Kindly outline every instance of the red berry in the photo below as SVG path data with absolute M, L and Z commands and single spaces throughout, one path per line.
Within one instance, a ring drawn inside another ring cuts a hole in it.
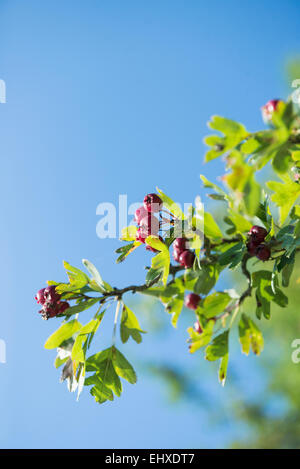
M 187 238 L 176 238 L 173 244 L 174 249 L 176 249 L 181 252 L 187 250 L 187 242 L 188 242 Z
M 201 297 L 198 295 L 194 293 L 189 293 L 185 298 L 185 306 L 190 309 L 195 310 L 196 310 L 198 306 L 200 301 L 201 301 Z
M 173 256 L 175 261 L 178 262 L 179 262 L 179 258 L 182 253 L 182 251 L 177 250 L 174 246 L 173 251 Z
M 257 248 L 257 244 L 253 241 L 249 241 L 247 244 L 247 249 L 249 253 L 251 256 L 255 256 L 256 254 Z
M 135 211 L 135 215 L 134 219 L 137 224 L 139 225 L 141 221 L 148 213 L 148 211 L 143 207 L 145 206 L 141 206 Z
M 258 246 L 256 252 L 256 257 L 261 260 L 263 261 L 267 261 L 270 258 L 271 252 L 269 247 L 263 244 L 262 244 Z
M 194 328 L 195 332 L 198 332 L 196 333 L 201 334 L 203 331 L 201 326 L 199 322 L 200 321 L 196 321 L 194 324 Z
M 193 265 L 195 258 L 195 254 L 191 251 L 186 250 L 180 254 L 179 259 L 180 264 L 186 268 L 191 268 Z
M 58 313 L 57 304 L 52 304 L 54 305 L 49 304 L 45 303 L 47 304 L 44 304 L 42 310 L 40 311 L 39 312 L 44 320 L 48 320 L 50 318 L 55 317 Z
M 140 222 L 140 228 L 145 234 L 150 235 L 157 235 L 159 231 L 159 222 L 157 218 L 153 215 L 151 213 L 147 213 L 147 214 Z
M 276 99 L 268 101 L 261 109 L 262 109 L 262 115 L 264 122 L 268 124 L 271 121 L 273 113 L 275 112 L 278 106 L 279 102 L 282 100 Z
M 147 194 L 144 199 L 144 206 L 147 211 L 155 213 L 160 211 L 162 207 L 163 203 L 161 199 L 157 194 L 153 193 L 149 194 Z
M 42 305 L 44 304 L 46 300 L 44 295 L 45 289 L 45 288 L 41 289 L 37 292 L 37 293 L 35 297 L 35 298 L 37 302 L 37 303 Z
M 259 244 L 264 241 L 264 240 L 268 233 L 266 229 L 260 226 L 254 225 L 250 230 L 248 234 L 250 235 L 252 241 L 258 245 Z
M 65 312 L 63 311 L 66 311 L 70 306 L 68 302 L 63 301 L 59 303 L 58 302 L 57 308 L 58 314 L 61 314 Z
M 55 285 L 51 285 L 51 286 L 46 287 L 44 293 L 45 300 L 50 303 L 55 303 L 59 301 L 61 297 L 61 295 L 60 294 L 56 292 L 56 288 Z
M 42 310 L 39 311 L 39 312 L 44 320 L 47 320 L 56 316 L 64 313 L 70 306 L 68 302 L 62 301 L 63 302 L 51 303 L 53 304 L 49 303 L 46 302 L 43 306 Z

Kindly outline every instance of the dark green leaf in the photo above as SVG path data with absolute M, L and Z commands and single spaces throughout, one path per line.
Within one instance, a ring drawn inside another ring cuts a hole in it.
M 114 367 L 117 374 L 122 378 L 123 378 L 132 384 L 135 384 L 137 380 L 136 374 L 132 366 L 124 356 L 117 348 L 113 347 L 113 351 L 112 358 Z
M 229 331 L 227 330 L 213 339 L 212 343 L 206 348 L 205 354 L 205 358 L 210 361 L 214 361 L 218 359 L 223 357 L 228 354 L 228 345 Z

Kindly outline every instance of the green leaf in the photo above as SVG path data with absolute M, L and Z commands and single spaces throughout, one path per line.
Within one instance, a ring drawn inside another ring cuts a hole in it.
M 72 353 L 71 356 L 73 361 L 77 361 L 82 363 L 85 362 L 85 354 L 83 348 L 83 346 L 87 339 L 86 335 L 81 335 L 79 334 L 76 338 L 72 349 Z
M 227 330 L 213 339 L 212 343 L 206 348 L 205 354 L 205 358 L 209 361 L 214 361 L 227 355 L 228 353 L 228 345 L 229 331 Z
M 122 385 L 120 379 L 120 377 L 125 379 L 133 384 L 136 382 L 136 375 L 133 368 L 127 360 L 121 353 L 121 352 L 113 346 L 88 358 L 86 362 L 86 367 L 87 371 L 95 371 L 95 373 L 87 378 L 86 379 L 84 384 L 88 386 L 91 385 L 95 386 L 91 389 L 91 393 L 95 398 L 97 402 L 101 403 L 107 400 L 113 400 L 113 392 L 116 396 L 120 396 L 122 391 Z
M 262 316 L 263 315 L 267 320 L 270 319 L 270 301 L 269 301 L 261 295 L 260 291 L 261 290 L 257 289 L 256 294 L 256 305 L 257 303 L 256 314 L 257 318 L 260 320 Z
M 222 292 L 215 292 L 205 298 L 201 306 L 201 310 L 206 318 L 212 318 L 219 315 L 224 312 L 224 311 L 231 301 L 231 297 L 226 293 Z
M 253 224 L 249 221 L 243 216 L 238 213 L 233 211 L 234 210 L 229 210 L 229 217 L 228 217 L 235 227 L 237 232 L 242 233 L 240 234 L 246 233 L 251 229 L 252 225 Z
M 207 237 L 213 239 L 219 239 L 223 236 L 221 231 L 214 219 L 212 215 L 208 212 L 204 212 L 204 232 Z
M 294 267 L 295 263 L 295 253 L 293 253 L 293 255 L 288 258 L 286 258 L 286 262 L 282 269 L 282 286 L 284 287 L 288 287 L 289 285 L 290 279 L 293 272 Z
M 202 294 L 207 295 L 210 291 L 215 285 L 218 279 L 220 270 L 216 263 L 212 265 L 203 265 L 201 269 L 197 272 L 198 276 L 193 288 L 193 291 L 198 294 Z
M 213 147 L 212 149 L 208 151 L 205 157 L 205 162 L 210 161 L 215 158 L 221 155 L 231 149 L 235 147 L 247 137 L 248 133 L 243 125 L 231 120 L 218 116 L 213 116 L 211 120 L 208 125 L 213 129 L 221 132 L 224 134 L 224 138 L 218 136 L 214 136 L 206 137 L 205 143 Z
M 284 307 L 288 305 L 288 299 L 278 287 L 277 285 L 272 285 L 272 272 L 262 270 L 262 271 L 255 272 L 252 274 L 253 286 L 257 288 L 257 294 L 260 301 L 262 302 L 262 298 L 266 299 L 268 302 L 272 301 L 279 305 L 279 306 Z M 268 319 L 270 317 L 264 316 Z
M 111 358 L 108 358 L 103 361 L 99 363 L 98 371 L 93 375 L 89 377 L 85 380 L 85 385 L 89 385 L 94 384 L 97 388 L 100 393 L 103 386 L 111 390 L 118 398 L 122 392 L 122 385 L 119 377 L 116 373 Z
M 157 237 L 151 235 L 146 238 L 146 244 L 161 252 L 152 258 L 151 266 L 153 270 L 162 271 L 162 281 L 165 286 L 169 275 L 170 261 L 170 256 L 169 251 L 166 245 Z
M 222 132 L 224 135 L 231 136 L 235 135 L 236 139 L 240 140 L 248 135 L 248 133 L 243 125 L 235 121 L 219 116 L 216 115 L 211 117 L 211 122 L 209 122 L 209 127 L 215 130 Z
M 108 400 L 112 401 L 114 400 L 114 396 L 112 390 L 107 387 L 98 374 L 96 374 L 92 377 L 86 378 L 85 383 L 85 385 L 89 385 L 94 384 L 94 385 L 90 391 L 91 395 L 94 396 L 96 403 L 97 401 L 100 405 Z
M 121 395 L 122 391 L 122 385 L 120 379 L 115 370 L 112 360 L 107 360 L 103 362 L 104 374 L 104 379 L 103 377 L 106 386 L 113 391 L 115 395 L 119 397 Z
M 167 247 L 164 242 L 159 239 L 159 237 L 151 235 L 145 239 L 146 244 L 150 246 L 158 251 L 163 252 L 169 252 L 168 248 Z
M 187 330 L 190 336 L 190 348 L 189 346 L 190 353 L 194 353 L 196 351 L 200 348 L 207 345 L 211 340 L 215 323 L 215 321 L 213 320 L 209 320 L 206 325 L 202 327 L 203 331 L 201 334 L 198 333 L 191 327 Z
M 300 150 L 295 150 L 297 151 L 293 151 L 291 155 L 293 160 L 298 162 L 299 160 L 300 162 Z
M 237 243 L 233 246 L 228 249 L 220 255 L 219 259 L 219 263 L 221 266 L 233 263 L 235 259 L 241 260 L 244 253 L 246 249 L 245 245 L 242 241 Z
M 239 324 L 239 336 L 242 349 L 242 352 L 248 355 L 251 347 L 255 355 L 259 355 L 263 349 L 264 343 L 262 333 L 256 325 L 246 314 L 242 314 Z
M 135 225 L 131 225 L 122 229 L 121 240 L 126 241 L 134 241 L 136 240 L 137 228 Z
M 99 298 L 90 298 L 90 299 L 83 301 L 77 305 L 71 307 L 66 310 L 65 315 L 69 317 L 75 314 L 81 313 L 83 311 L 90 308 L 98 302 L 99 302 Z
M 98 370 L 101 363 L 112 356 L 112 348 L 110 347 L 89 357 L 86 361 L 86 370 L 89 371 L 96 371 Z
M 160 279 L 162 274 L 162 271 L 159 271 L 155 269 L 151 268 L 147 271 L 146 280 L 145 278 L 147 286 L 148 285 L 153 284 L 153 282 L 157 283 Z M 146 293 L 147 295 L 147 291 L 145 291 Z
M 247 140 L 241 145 L 241 151 L 247 154 L 251 154 L 255 152 L 260 146 L 260 142 L 254 137 L 252 137 Z
M 136 374 L 132 366 L 124 356 L 117 348 L 113 347 L 113 351 L 112 358 L 114 367 L 117 374 L 122 378 L 126 380 L 131 384 L 135 384 L 137 380 Z
M 201 179 L 205 188 L 207 188 L 215 190 L 219 196 L 221 196 L 224 200 L 228 200 L 230 199 L 227 193 L 218 186 L 215 184 L 209 181 L 204 175 L 200 175 L 200 179 Z
M 223 356 L 220 362 L 219 375 L 219 380 L 223 387 L 225 384 L 227 374 L 228 362 L 229 358 L 229 354 L 227 352 L 227 354 Z
M 288 305 L 288 297 L 278 288 L 277 287 L 275 292 L 274 292 L 271 286 L 270 287 L 266 287 L 264 290 L 265 293 L 268 293 L 271 300 L 280 306 L 284 308 L 285 307 Z
M 266 182 L 267 187 L 275 193 L 271 196 L 271 200 L 279 207 L 280 211 L 280 223 L 283 224 L 287 217 L 293 205 L 297 200 L 300 194 L 300 185 L 294 182 L 282 183 L 274 181 Z
M 64 284 L 62 283 L 57 286 L 56 289 L 58 293 L 70 292 L 76 290 L 78 290 L 84 287 L 89 283 L 89 279 L 87 275 L 79 269 L 72 266 L 67 262 L 65 261 L 64 260 L 63 264 L 67 272 L 67 274 L 69 278 L 70 283 L 68 284 Z
M 121 255 L 117 258 L 116 263 L 118 263 L 123 262 L 128 255 L 133 252 L 136 248 L 142 244 L 141 242 L 137 241 L 135 241 L 119 248 L 115 251 Z
M 300 219 L 300 205 L 295 205 L 293 208 L 291 215 L 291 216 L 293 219 L 297 218 L 295 219 Z
M 260 203 L 257 211 L 256 215 L 262 222 L 264 226 L 267 230 L 271 230 L 269 235 L 273 236 L 274 234 L 274 228 L 273 230 L 274 225 L 273 220 L 268 203 L 268 199 L 266 198 L 263 203 Z
M 77 332 L 80 330 L 82 326 L 78 321 L 74 319 L 74 320 L 68 322 L 64 324 L 48 338 L 44 346 L 47 349 L 51 349 L 59 347 L 63 342 L 70 338 Z
M 60 367 L 64 364 L 66 363 L 69 358 L 68 356 L 67 356 L 63 358 L 59 358 L 61 357 L 57 356 L 54 363 L 55 368 L 59 368 Z
M 179 220 L 183 220 L 186 218 L 185 217 L 180 207 L 169 197 L 165 194 L 158 188 L 156 188 L 163 203 L 165 207 L 165 208 L 175 215 L 175 217 L 179 219 Z
M 245 207 L 247 212 L 250 216 L 254 216 L 256 214 L 257 210 L 259 207 L 261 196 L 261 189 L 260 185 L 256 182 L 254 176 L 253 176 L 249 178 L 244 187 L 244 197 Z
M 292 160 L 291 155 L 288 149 L 289 148 L 289 144 L 288 143 L 284 143 L 284 144 L 280 146 L 278 150 L 275 153 L 272 164 L 274 170 L 279 174 L 285 173 L 289 170 L 290 163 Z
M 123 307 L 120 328 L 120 332 L 122 343 L 126 343 L 130 336 L 139 344 L 142 340 L 141 333 L 146 333 L 140 327 L 138 320 L 132 311 L 124 304 Z
M 92 278 L 102 293 L 111 291 L 112 289 L 110 285 L 106 282 L 104 282 L 99 272 L 95 266 L 89 261 L 87 259 L 83 259 L 82 262 L 89 272 L 91 274 Z
M 184 303 L 184 293 L 182 292 L 173 297 L 166 305 L 166 309 L 172 316 L 171 323 L 174 328 L 178 327 L 177 326 L 178 319 L 181 313 Z
M 93 319 L 85 325 L 84 325 L 80 331 L 80 334 L 86 334 L 95 333 L 97 330 L 101 322 L 103 315 L 100 315 L 98 318 L 94 319 Z

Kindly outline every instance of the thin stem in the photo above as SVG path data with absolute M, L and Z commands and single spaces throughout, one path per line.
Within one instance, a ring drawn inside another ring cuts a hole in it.
M 233 312 L 230 323 L 229 328 L 231 328 L 236 317 L 239 311 L 239 309 L 237 306 L 233 311 Z
M 114 322 L 113 331 L 112 344 L 114 347 L 116 340 L 116 331 L 118 318 L 120 307 L 121 301 L 119 300 L 118 299 L 117 303 L 115 315 Z
M 239 299 L 237 303 L 237 306 L 240 306 L 243 302 L 248 296 L 251 296 L 252 290 L 251 274 L 250 273 L 247 267 L 247 263 L 250 258 L 251 258 L 250 254 L 245 254 L 245 255 L 242 261 L 242 271 L 244 275 L 247 279 L 248 283 L 248 287 L 243 293 Z

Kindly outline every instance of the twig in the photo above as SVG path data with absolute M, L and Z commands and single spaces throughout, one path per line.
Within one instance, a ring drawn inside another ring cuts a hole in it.
M 248 283 L 248 287 L 242 294 L 239 299 L 237 303 L 237 306 L 240 306 L 247 297 L 251 296 L 252 290 L 252 288 L 251 275 L 247 267 L 247 263 L 248 261 L 251 257 L 251 255 L 247 253 L 243 258 L 241 268 L 242 266 L 242 271 L 244 275 L 247 279 Z

